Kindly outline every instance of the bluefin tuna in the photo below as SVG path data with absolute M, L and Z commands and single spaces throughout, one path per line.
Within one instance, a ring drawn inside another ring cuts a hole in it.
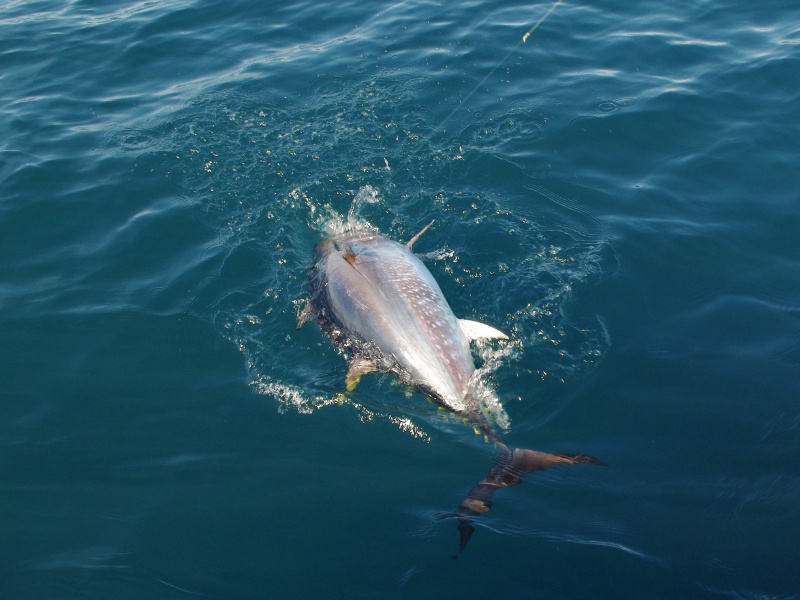
M 432 221 L 406 244 L 398 243 L 366 227 L 356 227 L 323 240 L 316 247 L 308 279 L 310 298 L 299 315 L 297 328 L 313 320 L 335 346 L 349 355 L 350 363 L 345 382 L 347 390 L 352 390 L 364 374 L 375 371 L 393 374 L 402 382 L 418 390 L 440 405 L 461 416 L 500 449 L 500 458 L 484 479 L 472 488 L 456 511 L 462 552 L 473 533 L 473 520 L 491 508 L 493 494 L 497 489 L 518 484 L 526 474 L 558 465 L 585 464 L 605 464 L 586 454 L 550 453 L 507 447 L 498 436 L 486 415 L 485 406 L 474 380 L 476 372 L 469 342 L 484 338 L 507 338 L 505 334 L 489 325 L 474 321 L 456 318 L 432 274 L 411 250 L 415 241 L 431 226 Z

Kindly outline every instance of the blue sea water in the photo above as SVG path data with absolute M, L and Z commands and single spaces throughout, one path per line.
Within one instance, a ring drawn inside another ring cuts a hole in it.
M 689 598 L 784 599 L 800 597 L 800 14 L 795 1 L 562 2 L 524 44 L 521 36 L 551 8 L 550 3 L 470 2 L 36 1 L 6 0 L 0 7 L 0 586 L 2 598 Z M 493 465 L 492 450 L 468 428 L 385 376 L 367 375 L 353 393 L 344 395 L 345 360 L 313 326 L 295 330 L 314 244 L 352 207 L 387 236 L 406 241 L 432 219 L 436 223 L 415 245 L 459 316 L 492 323 L 512 339 L 475 354 L 512 421 L 503 438 L 514 447 L 592 453 L 610 464 L 545 470 L 498 494 L 461 554 L 452 510 Z

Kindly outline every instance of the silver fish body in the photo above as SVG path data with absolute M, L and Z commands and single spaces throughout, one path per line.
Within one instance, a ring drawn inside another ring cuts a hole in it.
M 506 337 L 503 333 L 486 325 L 456 318 L 436 281 L 420 259 L 411 252 L 410 247 L 370 231 L 354 231 L 321 241 L 315 249 L 314 265 L 309 276 L 311 299 L 300 318 L 300 325 L 307 320 L 315 320 L 336 346 L 349 352 L 352 358 L 347 387 L 352 388 L 360 375 L 372 370 L 390 372 L 453 411 L 475 419 L 480 413 L 480 404 L 471 392 L 471 382 L 475 369 L 469 345 L 471 337 Z

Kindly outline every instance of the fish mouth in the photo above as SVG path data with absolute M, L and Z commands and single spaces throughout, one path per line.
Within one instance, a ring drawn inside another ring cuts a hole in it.
M 317 243 L 314 249 L 316 253 L 329 251 L 335 247 L 334 240 L 327 238 L 329 239 L 324 239 Z
M 313 252 L 313 259 L 315 263 L 319 262 L 326 256 L 337 249 L 332 239 L 324 239 L 315 245 Z

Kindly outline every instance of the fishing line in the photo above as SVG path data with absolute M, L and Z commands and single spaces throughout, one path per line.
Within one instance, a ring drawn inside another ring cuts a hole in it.
M 545 14 L 523 35 L 521 39 L 492 69 L 475 87 L 447 116 L 439 125 L 439 129 L 443 128 L 453 115 L 461 109 L 466 103 L 484 84 L 510 57 L 518 49 L 520 45 L 525 43 L 530 36 L 555 10 L 562 0 L 556 0 Z

